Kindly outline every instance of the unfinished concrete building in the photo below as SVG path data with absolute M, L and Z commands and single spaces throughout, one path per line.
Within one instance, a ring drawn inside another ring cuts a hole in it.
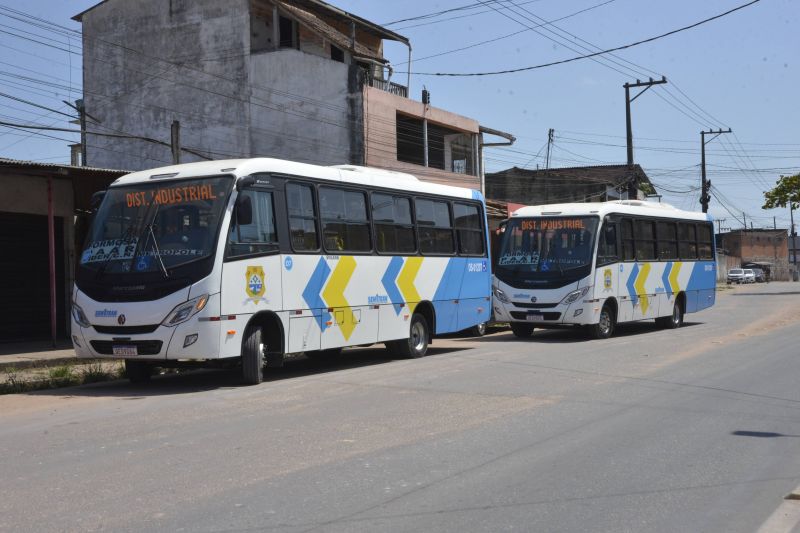
M 479 188 L 482 134 L 489 131 L 473 120 L 408 99 L 408 80 L 397 80 L 383 54 L 384 41 L 395 41 L 410 47 L 405 37 L 319 0 L 140 0 L 105 0 L 74 17 L 83 24 L 84 102 L 87 119 L 86 164 L 94 166 L 136 170 L 170 164 L 179 154 L 181 162 L 258 156 L 273 157 L 317 164 L 356 164 L 406 171 L 428 180 Z M 171 147 L 179 144 L 181 149 L 174 155 Z

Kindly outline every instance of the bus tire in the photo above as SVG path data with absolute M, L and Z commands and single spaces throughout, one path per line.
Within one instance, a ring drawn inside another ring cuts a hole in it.
M 393 342 L 390 348 L 395 354 L 405 358 L 420 358 L 426 355 L 429 343 L 430 333 L 427 321 L 423 315 L 418 313 L 414 313 L 411 318 L 408 338 Z
M 242 376 L 244 384 L 253 385 L 260 384 L 263 380 L 264 353 L 265 349 L 262 340 L 262 328 L 257 324 L 251 324 L 245 332 L 242 350 L 241 362 L 242 366 Z
M 666 317 L 660 317 L 655 320 L 658 326 L 665 329 L 675 329 L 681 327 L 683 324 L 684 316 L 683 307 L 680 299 L 676 299 L 673 306 L 673 310 L 671 315 Z
M 511 322 L 510 325 L 512 332 L 516 337 L 521 338 L 527 338 L 531 336 L 534 330 L 534 326 L 532 324 L 524 323 L 519 323 Z
M 153 367 L 147 362 L 139 360 L 125 359 L 125 373 L 130 382 L 135 384 L 148 382 L 151 378 Z
M 598 323 L 590 326 L 590 332 L 593 337 L 597 339 L 606 339 L 612 336 L 614 332 L 616 323 L 616 318 L 614 315 L 612 307 L 606 304 L 602 308 L 598 322 Z

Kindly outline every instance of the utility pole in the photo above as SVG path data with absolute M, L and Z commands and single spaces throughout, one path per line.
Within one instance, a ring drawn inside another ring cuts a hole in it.
M 551 150 L 554 134 L 554 129 L 550 128 L 548 131 L 548 138 L 547 145 L 546 160 L 545 169 L 549 169 Z
M 718 225 L 718 234 L 721 234 L 722 232 L 722 228 L 721 223 L 725 221 L 726 219 L 727 218 L 723 218 L 721 219 L 717 219 L 716 221 Z
M 743 228 L 746 232 L 747 228 L 746 215 L 746 213 L 743 212 L 742 214 L 743 216 Z
M 666 79 L 663 75 L 661 80 L 654 80 L 651 78 L 647 81 L 643 82 L 637 79 L 635 83 L 626 83 L 622 86 L 625 88 L 626 112 L 627 148 L 627 164 L 629 172 L 628 195 L 629 199 L 636 195 L 636 185 L 632 173 L 634 163 L 633 148 L 633 142 L 631 116 L 631 103 L 653 85 L 664 84 L 668 83 Z M 630 98 L 630 88 L 646 87 L 632 98 Z
M 181 151 L 180 144 L 180 121 L 174 120 L 171 126 L 171 144 L 172 160 L 173 164 L 180 164 L 180 155 Z
M 794 223 L 793 214 L 794 208 L 792 203 L 790 200 L 789 204 L 790 210 L 790 237 L 792 245 L 791 247 L 793 259 L 793 263 L 795 267 L 795 273 L 797 270 L 797 255 L 796 240 L 797 234 Z
M 706 175 L 705 150 L 705 145 L 723 133 L 730 133 L 733 131 L 730 128 L 724 132 L 722 129 L 705 131 L 701 131 L 701 192 L 700 201 L 703 213 L 707 213 L 710 199 L 709 191 L 710 191 L 711 182 L 707 180 Z M 707 141 L 705 139 L 705 135 L 715 135 Z
M 87 166 L 86 159 L 86 150 L 87 146 L 86 139 L 87 134 L 86 125 L 86 120 L 87 116 L 99 125 L 100 121 L 86 112 L 83 99 L 77 99 L 74 104 L 63 100 L 61 101 L 78 112 L 78 123 L 80 127 L 80 132 L 81 140 L 80 144 L 81 148 L 81 157 L 80 166 Z

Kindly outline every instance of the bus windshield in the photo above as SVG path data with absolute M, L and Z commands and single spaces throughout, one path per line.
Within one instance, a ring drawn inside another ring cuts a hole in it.
M 592 216 L 556 217 L 518 218 L 509 220 L 503 238 L 495 275 L 508 283 L 514 280 L 550 280 L 566 277 L 574 277 L 591 266 L 593 254 L 593 245 L 599 218 Z
M 212 255 L 218 232 L 232 181 L 228 176 L 155 183 L 141 183 L 109 188 L 92 224 L 80 261 L 80 267 L 93 270 L 98 274 L 132 272 L 143 273 L 161 271 L 167 278 L 169 269 Z

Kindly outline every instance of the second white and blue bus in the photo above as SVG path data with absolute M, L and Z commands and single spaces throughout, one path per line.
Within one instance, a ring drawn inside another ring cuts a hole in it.
M 684 316 L 710 307 L 715 304 L 716 268 L 713 226 L 710 215 L 680 210 L 668 205 L 632 200 L 598 203 L 580 203 L 523 207 L 514 212 L 506 222 L 493 278 L 495 321 L 509 322 L 515 335 L 527 338 L 536 327 L 584 326 L 597 338 L 609 338 L 619 323 L 652 319 L 664 328 L 677 328 L 683 324 Z

